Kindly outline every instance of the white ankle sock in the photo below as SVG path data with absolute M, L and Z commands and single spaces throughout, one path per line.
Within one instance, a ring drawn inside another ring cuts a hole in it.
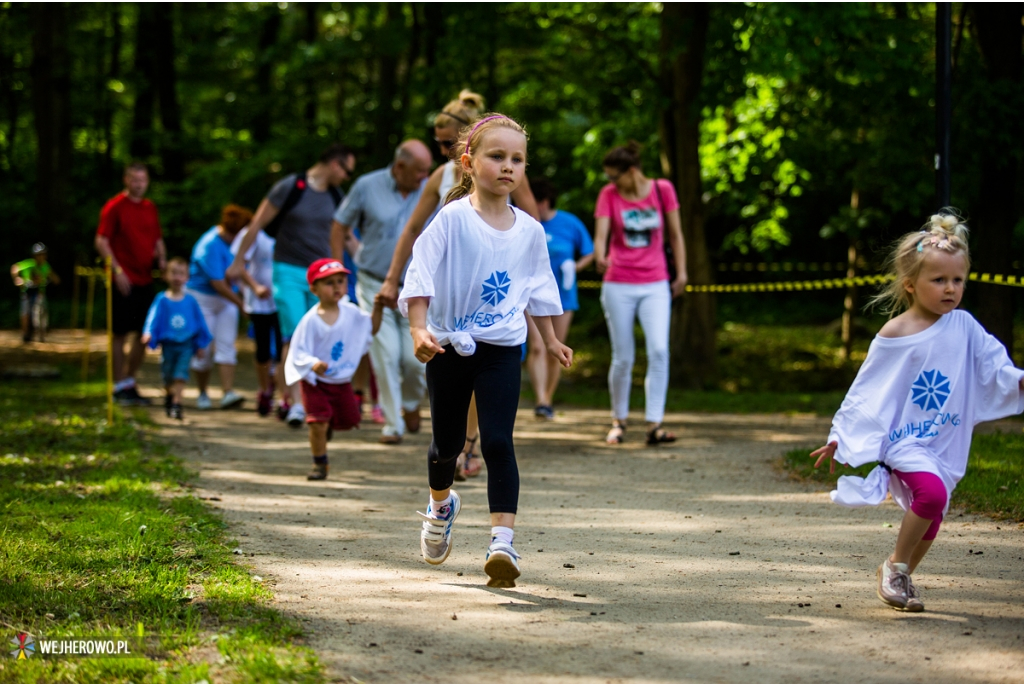
M 514 532 L 512 528 L 501 526 L 493 526 L 491 530 L 492 542 L 501 541 L 511 546 L 513 541 Z
M 453 500 L 450 494 L 445 500 L 434 500 L 432 496 L 430 500 L 429 511 L 432 513 L 439 513 L 443 507 L 447 507 L 452 505 Z

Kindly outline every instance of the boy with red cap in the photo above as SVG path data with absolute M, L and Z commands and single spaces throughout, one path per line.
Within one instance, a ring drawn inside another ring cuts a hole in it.
M 307 279 L 311 292 L 320 300 L 300 320 L 293 334 L 284 367 L 286 384 L 300 382 L 314 465 L 306 479 L 322 480 L 328 476 L 327 442 L 334 428 L 345 431 L 359 425 L 360 409 L 350 382 L 373 337 L 371 317 L 349 302 L 340 302 L 347 291 L 347 270 L 339 260 L 325 259 L 316 260 L 307 270 Z

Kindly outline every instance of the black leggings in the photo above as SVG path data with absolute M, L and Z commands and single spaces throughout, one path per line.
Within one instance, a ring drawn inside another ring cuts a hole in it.
M 249 314 L 253 325 L 256 348 L 256 361 L 260 364 L 267 363 L 271 358 L 271 351 L 273 347 L 273 358 L 275 362 L 281 362 L 282 339 L 277 312 L 267 314 Z M 273 346 L 271 340 L 273 336 Z
M 519 475 L 515 457 L 512 435 L 519 401 L 521 377 L 521 346 L 506 347 L 477 342 L 477 350 L 472 356 L 462 357 L 449 345 L 444 346 L 445 354 L 437 354 L 426 366 L 426 378 L 430 402 L 433 437 L 428 453 L 428 477 L 430 487 L 435 490 L 445 490 L 453 484 L 457 458 L 465 444 L 467 414 L 471 398 L 475 390 L 480 429 L 480 446 L 488 471 L 487 484 L 490 513 L 516 513 L 519 493 Z

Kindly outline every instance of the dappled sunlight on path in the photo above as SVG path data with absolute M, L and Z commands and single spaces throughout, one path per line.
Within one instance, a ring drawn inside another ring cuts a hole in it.
M 677 414 L 665 419 L 680 441 L 654 449 L 642 446 L 642 417 L 633 417 L 624 446 L 605 446 L 606 410 L 561 410 L 555 422 L 537 423 L 529 410 L 521 411 L 515 434 L 523 484 L 515 545 L 523 556 L 521 585 L 508 591 L 486 588 L 482 565 L 489 534 L 485 476 L 454 485 L 464 499 L 451 557 L 440 567 L 427 566 L 419 556 L 417 511 L 427 504 L 425 457 L 430 425 L 395 448 L 377 444 L 378 428 L 371 425 L 334 437 L 329 481 L 306 482 L 309 456 L 305 434 L 249 411 L 200 413 L 187 408 L 185 425 L 173 425 L 153 410 L 176 450 L 199 468 L 199 494 L 224 513 L 247 563 L 276 587 L 276 606 L 306 623 L 312 644 L 339 680 L 408 682 L 635 681 L 1024 681 L 1024 532 L 1017 526 L 953 513 L 916 579 L 929 611 L 914 615 L 890 611 L 874 595 L 874 569 L 893 544 L 901 513 L 891 502 L 876 509 L 848 510 L 831 505 L 823 488 L 790 482 L 771 465 L 785 449 L 821 444 L 829 421 L 809 416 Z

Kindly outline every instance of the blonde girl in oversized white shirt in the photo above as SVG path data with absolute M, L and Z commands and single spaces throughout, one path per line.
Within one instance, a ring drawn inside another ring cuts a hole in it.
M 507 196 L 524 181 L 526 162 L 526 135 L 521 126 L 500 114 L 480 120 L 458 143 L 463 169 L 462 182 L 449 193 L 446 205 L 414 245 L 412 261 L 398 302 L 400 310 L 409 317 L 416 357 L 426 363 L 433 433 L 428 459 L 430 501 L 427 513 L 422 515 L 421 550 L 427 563 L 441 564 L 451 551 L 451 527 L 461 507 L 458 495 L 450 489 L 466 434 L 466 411 L 475 390 L 484 457 L 488 467 L 488 496 L 492 528 L 484 568 L 491 587 L 512 587 L 520 574 L 519 556 L 512 545 L 520 482 L 511 438 L 519 398 L 521 346 L 527 335 L 525 314 L 533 315 L 549 352 L 565 366 L 571 365 L 572 351 L 556 339 L 550 317 L 562 313 L 556 282 L 548 262 L 543 226 L 523 212 L 508 205 Z
M 958 309 L 969 271 L 967 229 L 954 215 L 933 215 L 925 230 L 903 236 L 890 258 L 891 284 L 874 300 L 902 313 L 887 321 L 871 345 L 867 358 L 834 420 L 827 444 L 812 453 L 818 467 L 825 459 L 855 466 L 872 462 L 881 463 L 866 479 L 843 476 L 831 496 L 836 503 L 854 507 L 881 503 L 888 493 L 906 510 L 893 553 L 878 566 L 878 597 L 897 610 L 922 611 L 925 607 L 911 576 L 934 541 L 955 485 L 965 473 L 973 426 L 980 422 L 1024 411 L 1024 372 L 1014 367 L 1003 346 L 966 312 Z

